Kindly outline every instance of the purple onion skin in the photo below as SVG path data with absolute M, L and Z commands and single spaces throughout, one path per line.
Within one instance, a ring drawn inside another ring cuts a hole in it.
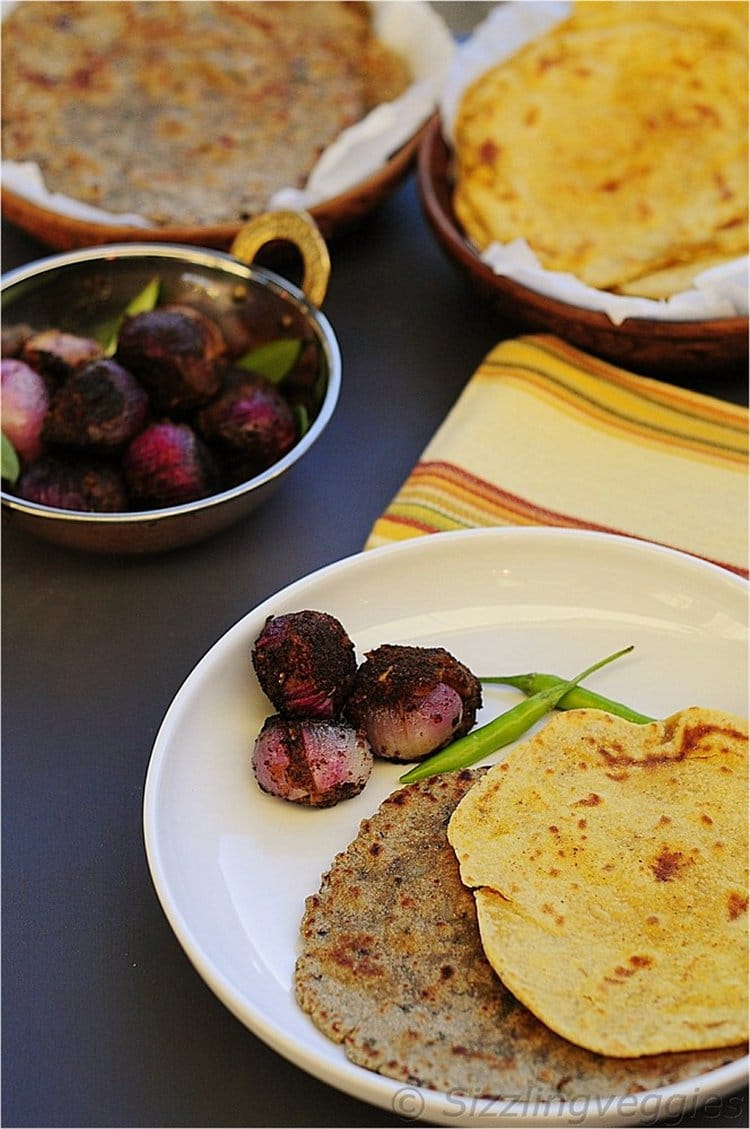
M 20 357 L 42 375 L 51 390 L 74 372 L 88 363 L 103 356 L 102 346 L 93 339 L 55 329 L 46 329 L 28 336 L 21 347 Z
M 296 720 L 274 715 L 266 719 L 255 743 L 252 759 L 253 768 L 259 787 L 265 792 L 281 799 L 304 806 L 326 808 L 359 794 L 369 779 L 373 764 L 372 752 L 364 735 L 345 723 L 312 719 Z
M 272 384 L 259 377 L 248 377 L 243 380 L 232 384 L 215 400 L 198 414 L 198 427 L 207 440 L 223 445 L 229 452 L 241 457 L 256 473 L 278 461 L 294 446 L 299 435 L 294 414 L 288 403 Z
M 420 760 L 450 743 L 454 738 L 463 718 L 463 703 L 459 694 L 445 683 L 440 683 L 417 704 L 408 708 L 377 706 L 368 711 L 365 726 L 368 738 L 375 754 L 384 759 L 403 761 Z
M 16 359 L 3 359 L 0 366 L 0 398 L 2 406 L 2 429 L 22 461 L 27 463 L 32 462 L 40 456 L 43 448 L 42 429 L 49 407 L 49 398 L 45 382 L 41 375 L 23 361 Z
M 123 462 L 125 478 L 130 495 L 137 502 L 148 508 L 183 504 L 212 494 L 218 485 L 213 458 L 203 442 L 187 424 L 164 421 L 150 425 L 135 438 L 125 451 Z
M 65 510 L 108 513 L 122 512 L 127 509 L 127 500 L 123 478 L 118 468 L 104 462 L 93 460 L 71 462 L 49 455 L 44 455 L 23 471 L 17 485 L 18 495 L 25 500 Z
M 80 448 L 95 448 L 102 451 L 114 451 L 122 448 L 136 436 L 145 425 L 149 409 L 148 398 L 145 391 L 129 372 L 113 360 L 103 358 L 89 363 L 69 377 L 55 392 L 43 429 L 43 437 L 47 443 Z
M 481 684 L 472 671 L 443 648 L 384 644 L 369 652 L 357 671 L 344 710 L 347 720 L 367 734 L 375 756 L 401 762 L 421 760 L 468 732 L 473 725 L 482 700 Z
M 268 617 L 254 644 L 252 655 L 253 666 L 261 687 L 277 711 L 284 716 L 331 720 L 340 714 L 356 672 L 356 659 L 353 643 L 339 621 L 328 613 L 307 610 Z
M 116 359 L 145 386 L 157 411 L 169 413 L 175 410 L 185 411 L 207 404 L 220 390 L 222 368 L 226 361 L 226 344 L 219 328 L 213 320 L 192 307 L 176 305 L 166 305 L 125 318 L 119 332 Z

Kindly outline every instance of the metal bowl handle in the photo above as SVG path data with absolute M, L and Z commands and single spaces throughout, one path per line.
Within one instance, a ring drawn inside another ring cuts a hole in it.
M 331 267 L 327 245 L 313 219 L 307 213 L 288 210 L 278 210 L 259 214 L 242 227 L 231 244 L 230 253 L 249 266 L 260 249 L 268 243 L 281 240 L 295 244 L 301 254 L 304 270 L 301 288 L 310 303 L 317 308 L 321 306 L 327 290 Z

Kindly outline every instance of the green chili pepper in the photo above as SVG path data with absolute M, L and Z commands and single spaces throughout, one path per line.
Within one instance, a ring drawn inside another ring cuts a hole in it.
M 640 713 L 621 703 L 579 686 L 567 691 L 559 701 L 556 708 L 565 710 L 579 708 L 600 709 L 636 724 L 648 724 L 656 719 Z M 489 677 L 479 678 L 483 684 L 496 684 L 511 685 L 522 691 L 527 695 L 532 695 L 542 690 L 549 689 L 565 681 L 553 674 L 535 672 L 520 675 Z
M 634 649 L 632 645 L 611 655 L 589 667 L 571 680 L 558 682 L 555 686 L 541 690 L 517 704 L 497 718 L 463 736 L 442 750 L 416 765 L 399 778 L 401 783 L 409 783 L 423 779 L 434 774 L 466 768 L 519 738 L 534 724 L 554 708 L 564 695 L 590 674 Z

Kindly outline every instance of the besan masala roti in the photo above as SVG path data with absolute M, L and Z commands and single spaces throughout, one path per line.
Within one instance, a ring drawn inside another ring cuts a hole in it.
M 515 998 L 493 971 L 481 947 L 473 895 L 461 882 L 456 857 L 445 833 L 456 805 L 482 777 L 483 769 L 441 775 L 394 791 L 371 818 L 364 820 L 354 841 L 334 859 L 317 892 L 307 899 L 295 976 L 296 1000 L 324 1035 L 341 1045 L 351 1062 L 409 1084 L 482 1097 L 558 1102 L 562 1099 L 629 1094 L 671 1085 L 729 1063 L 741 1055 L 739 1048 L 649 1056 L 638 1059 L 606 1058 L 582 1049 L 551 1031 Z
M 193 0 L 189 1 L 77 0 L 74 4 L 37 0 L 15 4 L 2 21 L 3 158 L 38 165 L 48 190 L 114 213 L 138 213 L 156 226 L 236 224 L 266 209 L 279 188 L 304 186 L 322 151 L 373 108 L 402 94 L 412 80 L 406 62 L 377 38 L 369 4 L 333 0 L 274 2 L 270 0 Z
M 748 246 L 748 81 L 747 6 L 743 3 L 647 3 L 610 1 L 575 5 L 571 16 L 476 78 L 463 95 L 455 125 L 455 214 L 477 248 L 525 239 L 545 269 L 571 273 L 591 287 L 660 299 L 685 288 L 699 271 L 745 254 Z
M 693 707 L 662 721 L 638 726 L 596 709 L 562 712 L 490 770 L 457 807 L 447 833 L 459 859 L 462 881 L 475 892 L 479 926 L 486 957 L 508 989 L 554 1032 L 601 1055 L 629 1057 L 740 1044 L 748 1037 L 748 735 L 746 722 L 725 713 Z

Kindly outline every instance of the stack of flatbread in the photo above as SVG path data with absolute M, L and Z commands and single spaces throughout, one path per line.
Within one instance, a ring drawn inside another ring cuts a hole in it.
M 571 273 L 592 288 L 661 299 L 685 289 L 698 272 L 745 254 L 748 246 L 748 8 L 744 2 L 651 2 L 610 0 L 576 4 L 570 17 L 478 77 L 464 92 L 455 124 L 455 214 L 477 248 L 525 239 L 545 269 Z
M 296 977 L 297 1001 L 326 1035 L 342 1045 L 352 1062 L 411 1084 L 483 1097 L 555 1100 L 649 1091 L 694 1077 L 740 1057 L 747 1037 L 747 724 L 731 715 L 692 707 L 662 722 L 634 725 L 597 710 L 562 712 L 494 768 L 440 775 L 394 792 L 335 861 L 306 905 Z

